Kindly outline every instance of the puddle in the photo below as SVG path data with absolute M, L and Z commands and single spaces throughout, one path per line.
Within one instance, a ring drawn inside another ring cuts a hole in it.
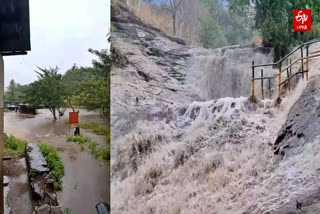
M 30 189 L 28 181 L 27 169 L 26 162 L 25 158 L 20 158 L 22 159 L 15 160 L 4 161 L 4 174 L 8 177 L 9 181 L 9 185 L 4 188 L 5 207 L 4 208 L 5 214 L 9 214 L 10 212 L 19 214 L 20 213 L 32 214 L 32 206 L 30 194 Z
M 6 201 L 8 195 L 9 189 L 10 191 L 9 186 L 5 186 L 4 189 L 4 213 L 6 214 L 10 214 L 11 210 L 11 209 Z

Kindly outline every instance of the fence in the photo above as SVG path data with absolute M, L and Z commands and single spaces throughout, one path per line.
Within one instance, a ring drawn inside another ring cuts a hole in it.
M 314 58 L 320 56 L 320 54 L 315 54 L 320 52 L 320 51 L 315 51 L 309 55 L 309 45 L 320 42 L 320 39 L 315 39 L 308 42 L 304 43 L 300 45 L 284 57 L 277 62 L 273 63 L 255 65 L 253 60 L 252 63 L 252 101 L 256 103 L 255 81 L 261 81 L 261 87 L 262 99 L 264 99 L 264 80 L 268 80 L 268 87 L 270 97 L 271 95 L 271 80 L 277 78 L 278 78 L 278 99 L 281 100 L 281 88 L 287 81 L 290 89 L 290 80 L 296 75 L 301 74 L 303 79 L 306 72 L 306 79 L 309 80 L 309 59 Z M 278 67 L 279 71 L 276 75 L 270 76 L 264 76 L 263 67 L 267 67 L 270 66 L 274 66 Z M 289 65 L 283 68 L 282 66 L 287 59 L 300 49 L 301 57 L 292 62 L 291 58 Z M 292 75 L 292 66 L 301 61 L 301 71 L 296 72 Z M 260 77 L 255 77 L 256 68 L 261 68 L 261 73 Z M 282 80 L 282 75 L 283 71 L 287 73 L 287 78 L 284 80 Z M 304 46 L 306 49 L 306 57 L 303 56 L 303 50 Z M 306 63 L 306 69 L 304 69 L 304 60 Z

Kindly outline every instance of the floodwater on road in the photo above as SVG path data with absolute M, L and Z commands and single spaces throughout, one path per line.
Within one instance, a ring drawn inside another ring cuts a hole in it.
M 32 142 L 45 142 L 57 148 L 61 155 L 65 168 L 65 175 L 63 179 L 63 190 L 58 195 L 59 201 L 63 208 L 70 208 L 72 213 L 82 214 L 95 213 L 95 205 L 101 202 L 105 202 L 110 203 L 110 178 L 109 180 L 110 170 L 109 163 L 104 161 L 95 159 L 95 157 L 85 151 L 81 151 L 80 147 L 76 144 L 66 142 L 67 136 L 73 134 L 73 128 L 64 122 L 68 119 L 68 110 L 65 115 L 56 121 L 54 121 L 50 111 L 46 109 L 42 109 L 37 116 L 32 117 L 13 112 L 4 113 L 4 126 L 5 132 L 16 137 Z M 106 121 L 101 118 L 97 112 L 89 112 L 85 110 L 80 110 L 80 121 L 94 121 L 106 124 Z M 104 139 L 100 136 L 97 136 L 86 130 L 81 133 L 91 135 L 87 137 L 94 137 L 94 140 Z
M 4 186 L 4 196 L 5 200 L 4 209 L 4 213 L 7 214 L 13 213 L 17 214 L 28 213 L 32 213 L 32 206 L 30 190 L 28 180 L 26 160 L 24 157 L 20 159 L 4 160 L 4 175 L 7 177 L 9 184 L 8 186 Z

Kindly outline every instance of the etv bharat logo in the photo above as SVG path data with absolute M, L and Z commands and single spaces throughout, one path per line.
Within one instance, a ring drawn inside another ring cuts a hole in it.
M 293 30 L 296 31 L 310 31 L 311 29 L 311 10 L 306 9 L 302 10 L 302 9 L 300 10 L 293 10 Z

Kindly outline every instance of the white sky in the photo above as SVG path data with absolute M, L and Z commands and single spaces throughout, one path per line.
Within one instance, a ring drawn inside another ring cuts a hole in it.
M 88 48 L 99 49 L 103 49 L 107 47 L 107 34 L 110 28 L 110 0 L 29 0 L 30 4 L 30 21 L 31 43 L 31 49 L 26 56 L 10 56 L 4 57 L 5 67 L 5 85 L 6 87 L 11 79 L 21 84 L 27 84 L 37 79 L 35 72 L 37 66 L 42 67 L 55 67 L 56 65 L 60 68 L 60 72 L 63 73 L 70 68 L 75 63 L 80 66 L 90 66 L 94 55 L 88 52 Z

